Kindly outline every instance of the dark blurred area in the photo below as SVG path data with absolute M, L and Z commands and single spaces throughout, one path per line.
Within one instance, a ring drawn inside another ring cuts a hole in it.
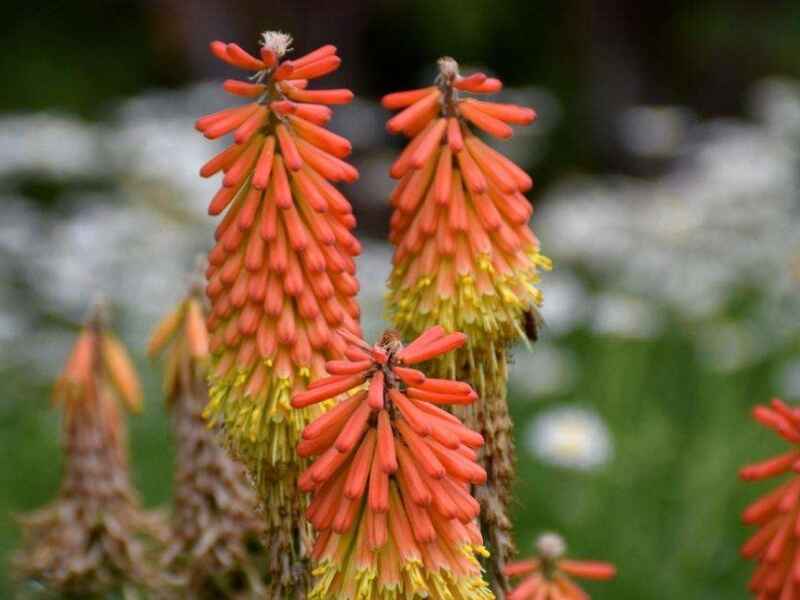
M 536 3 L 523 1 L 473 1 L 335 2 L 313 1 L 271 2 L 213 0 L 110 2 L 7 2 L 1 29 L 5 48 L 0 58 L 7 92 L 0 97 L 0 110 L 35 110 L 59 108 L 89 118 L 101 118 L 116 100 L 156 87 L 175 88 L 192 81 L 229 76 L 226 67 L 207 51 L 209 39 L 254 41 L 265 28 L 291 31 L 298 54 L 332 41 L 339 47 L 345 64 L 329 83 L 353 87 L 359 96 L 371 98 L 419 84 L 421 72 L 441 55 L 452 55 L 464 64 L 486 66 L 511 86 L 536 84 L 554 92 L 563 106 L 563 116 L 548 153 L 536 171 L 543 184 L 565 169 L 637 172 L 643 167 L 629 157 L 615 132 L 616 118 L 632 106 L 643 104 L 687 106 L 703 117 L 740 115 L 751 82 L 772 74 L 796 76 L 800 71 L 800 5 L 795 2 L 726 1 L 645 3 L 634 1 Z
M 387 113 L 376 103 L 384 93 L 428 85 L 440 55 L 455 56 L 465 72 L 481 68 L 504 80 L 503 99 L 536 107 L 539 121 L 497 146 L 534 174 L 533 227 L 557 267 L 543 276 L 545 329 L 534 350 L 515 350 L 510 389 L 519 451 L 516 521 L 521 553 L 528 554 L 536 533 L 553 529 L 564 533 L 574 555 L 614 561 L 621 572 L 616 582 L 588 587 L 592 597 L 621 599 L 746 598 L 745 581 L 751 570 L 736 554 L 746 535 L 737 515 L 756 492 L 736 480 L 737 466 L 766 457 L 781 446 L 748 420 L 749 408 L 775 394 L 800 401 L 800 7 L 797 1 L 550 2 L 470 0 L 382 2 L 211 0 L 33 2 L 9 1 L 3 4 L 0 117 L 0 456 L 0 598 L 11 595 L 6 559 L 19 539 L 13 515 L 44 504 L 59 487 L 58 417 L 49 405 L 49 389 L 89 302 L 100 293 L 112 301 L 121 338 L 135 351 L 147 392 L 146 411 L 130 423 L 135 480 L 149 506 L 168 503 L 171 491 L 170 440 L 154 369 L 142 357 L 148 331 L 184 290 L 195 255 L 209 248 L 213 223 L 204 212 L 215 185 L 198 177 L 197 170 L 219 147 L 192 129 L 195 118 L 236 102 L 220 92 L 221 80 L 237 75 L 210 54 L 207 43 L 220 38 L 254 51 L 260 32 L 272 28 L 292 33 L 296 56 L 329 42 L 337 46 L 344 65 L 320 87 L 350 87 L 358 96 L 352 105 L 338 107 L 330 128 L 352 139 L 360 180 L 344 190 L 354 205 L 365 247 L 359 266 L 365 332 L 373 337 L 381 330 L 383 293 L 392 251 L 384 241 L 388 223 L 389 166 L 405 142 L 383 132 Z

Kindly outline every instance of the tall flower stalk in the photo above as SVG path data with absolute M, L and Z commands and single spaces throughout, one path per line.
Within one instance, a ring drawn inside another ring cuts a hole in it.
M 354 258 L 361 246 L 351 233 L 355 221 L 350 204 L 331 182 L 353 182 L 358 172 L 343 160 L 352 150 L 349 141 L 323 128 L 332 115 L 329 106 L 350 102 L 353 93 L 343 89 L 311 90 L 308 82 L 335 71 L 341 63 L 334 46 L 327 45 L 294 60 L 282 60 L 293 40 L 284 33 L 266 32 L 257 58 L 233 43 L 212 42 L 210 51 L 229 65 L 251 72 L 247 81 L 227 80 L 223 87 L 232 94 L 248 98 L 248 103 L 200 118 L 196 127 L 211 140 L 232 133 L 233 143 L 201 168 L 202 177 L 223 173 L 222 185 L 208 207 L 211 216 L 227 211 L 216 231 L 216 244 L 209 254 L 207 293 L 212 305 L 208 323 L 212 359 L 210 400 L 204 416 L 222 428 L 229 447 L 250 468 L 263 504 L 268 548 L 272 553 L 273 576 L 281 582 L 281 597 L 289 597 L 293 589 L 302 594 L 309 584 L 305 561 L 312 532 L 301 518 L 306 502 L 296 489 L 296 478 L 306 463 L 294 452 L 304 426 L 327 408 L 327 404 L 296 410 L 290 406 L 291 395 L 324 374 L 324 361 L 342 357 L 346 346 L 339 330 L 360 333 Z
M 442 325 L 447 331 L 463 331 L 469 336 L 465 347 L 433 361 L 426 369 L 432 375 L 468 381 L 479 392 L 480 400 L 472 405 L 454 407 L 467 426 L 481 432 L 487 441 L 480 459 L 488 474 L 488 482 L 475 491 L 482 505 L 481 521 L 493 555 L 493 575 L 498 596 L 508 587 L 501 567 L 514 551 L 508 509 L 514 470 L 512 427 L 506 396 L 509 345 L 527 334 L 535 339 L 541 294 L 537 287 L 540 269 L 550 269 L 550 261 L 539 253 L 539 242 L 527 225 L 533 209 L 523 194 L 533 186 L 532 180 L 523 170 L 483 141 L 472 128 L 504 140 L 512 135 L 511 125 L 527 125 L 536 118 L 533 109 L 481 100 L 470 95 L 499 92 L 502 82 L 478 72 L 462 78 L 455 60 L 442 57 L 434 86 L 384 96 L 383 107 L 401 111 L 386 123 L 390 133 L 403 134 L 412 139 L 391 168 L 391 176 L 400 180 L 390 199 L 394 210 L 391 220 L 390 239 L 395 246 L 388 309 L 395 324 L 404 337 L 412 338 L 433 325 Z
M 300 478 L 300 488 L 314 495 L 306 515 L 319 533 L 314 550 L 317 583 L 310 596 L 313 600 L 394 600 L 420 598 L 435 600 L 486 600 L 494 598 L 481 574 L 476 554 L 485 554 L 476 520 L 481 507 L 469 492 L 469 484 L 483 484 L 487 473 L 476 463 L 476 451 L 483 444 L 482 436 L 462 425 L 456 417 L 436 406 L 443 404 L 470 404 L 477 396 L 469 385 L 456 381 L 428 378 L 412 366 L 463 346 L 466 337 L 459 333 L 446 334 L 441 327 L 434 327 L 404 348 L 396 332 L 387 332 L 379 344 L 371 347 L 355 336 L 347 336 L 351 343 L 344 360 L 329 361 L 326 366 L 330 375 L 294 396 L 293 404 L 300 408 L 339 397 L 338 405 L 306 427 L 298 451 L 301 455 L 318 457 Z
M 40 582 L 48 590 L 68 597 L 93 598 L 120 592 L 127 598 L 138 597 L 136 591 L 158 586 L 158 577 L 150 563 L 155 547 L 167 537 L 160 515 L 143 512 L 129 478 L 125 426 L 119 404 L 138 412 L 142 397 L 138 379 L 124 346 L 107 328 L 102 309 L 98 308 L 81 331 L 54 389 L 54 402 L 63 412 L 63 432 L 65 461 L 62 481 L 58 496 L 53 503 L 22 518 L 24 540 L 22 549 L 15 558 L 15 567 L 22 578 Z
M 174 493 L 174 510 L 171 522 L 171 540 L 161 558 L 161 566 L 170 576 L 171 597 L 205 599 L 279 597 L 271 593 L 268 597 L 264 579 L 266 554 L 261 542 L 264 526 L 256 512 L 257 498 L 242 465 L 234 461 L 218 443 L 214 432 L 208 428 L 201 414 L 208 400 L 207 373 L 209 349 L 201 291 L 196 287 L 155 329 L 149 347 L 150 357 L 165 353 L 166 361 L 163 384 L 167 407 L 171 414 L 177 445 Z
M 744 481 L 759 481 L 783 475 L 790 475 L 783 483 L 748 506 L 742 514 L 743 522 L 757 528 L 756 533 L 745 542 L 741 549 L 743 557 L 755 561 L 758 565 L 749 583 L 749 591 L 760 600 L 790 600 L 800 594 L 800 530 L 797 525 L 800 515 L 800 409 L 789 406 L 777 398 L 768 405 L 755 406 L 753 416 L 756 421 L 775 432 L 793 447 L 789 451 L 758 463 L 746 466 L 739 473 Z

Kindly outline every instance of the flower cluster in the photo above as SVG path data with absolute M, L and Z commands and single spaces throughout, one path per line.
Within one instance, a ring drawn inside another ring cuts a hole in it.
M 514 469 L 512 425 L 506 399 L 508 345 L 521 337 L 537 338 L 539 294 L 539 270 L 551 268 L 550 260 L 539 253 L 539 242 L 527 224 L 533 209 L 523 194 L 534 186 L 531 177 L 474 133 L 473 127 L 501 140 L 512 136 L 512 125 L 529 125 L 537 115 L 529 108 L 477 99 L 471 95 L 499 92 L 502 82 L 478 72 L 462 78 L 455 60 L 446 57 L 439 60 L 439 75 L 432 87 L 389 94 L 382 99 L 385 108 L 400 111 L 387 122 L 387 129 L 412 139 L 391 168 L 390 175 L 400 180 L 391 197 L 390 241 L 395 245 L 388 306 L 396 327 L 409 339 L 436 323 L 451 331 L 464 331 L 470 338 L 464 349 L 431 362 L 428 373 L 467 381 L 479 390 L 481 402 L 454 410 L 469 427 L 481 432 L 487 441 L 481 460 L 488 473 L 488 484 L 475 492 L 482 505 L 481 521 L 493 554 L 492 578 L 502 580 L 502 565 L 513 553 L 508 513 Z M 495 589 L 507 587 L 503 580 Z
M 310 597 L 317 599 L 364 600 L 426 597 L 438 600 L 454 598 L 491 599 L 474 554 L 484 553 L 481 535 L 475 521 L 481 507 L 469 492 L 470 484 L 482 485 L 487 473 L 476 463 L 476 450 L 483 445 L 482 436 L 463 426 L 458 419 L 437 405 L 473 403 L 478 397 L 469 385 L 452 380 L 429 378 L 412 366 L 463 346 L 466 338 L 462 333 L 447 333 L 437 325 L 404 348 L 395 332 L 387 332 L 379 344 L 371 347 L 357 337 L 344 334 L 350 343 L 344 360 L 329 361 L 325 366 L 330 376 L 317 381 L 293 398 L 293 406 L 300 408 L 338 397 L 338 404 L 305 428 L 298 454 L 318 457 L 299 479 L 299 488 L 314 494 L 306 515 L 319 533 L 312 556 L 318 563 L 317 584 Z
M 353 182 L 359 174 L 343 160 L 352 150 L 349 141 L 323 128 L 332 115 L 328 105 L 347 103 L 353 98 L 349 90 L 309 90 L 309 82 L 336 70 L 341 63 L 334 46 L 327 45 L 294 60 L 281 60 L 292 41 L 285 33 L 266 32 L 257 58 L 236 45 L 213 41 L 210 48 L 217 57 L 235 67 L 252 72 L 249 81 L 228 80 L 223 87 L 232 94 L 248 98 L 249 103 L 200 118 L 196 127 L 210 139 L 232 133 L 233 143 L 201 168 L 201 176 L 223 173 L 222 185 L 208 207 L 212 216 L 227 210 L 216 231 L 216 244 L 209 254 L 207 293 L 213 306 L 208 321 L 212 357 L 210 401 L 204 415 L 213 423 L 221 425 L 229 445 L 255 476 L 269 528 L 283 533 L 271 546 L 296 556 L 305 545 L 291 529 L 298 526 L 302 509 L 296 490 L 296 478 L 302 467 L 294 450 L 304 425 L 325 410 L 326 405 L 299 410 L 291 409 L 291 393 L 324 374 L 324 361 L 341 357 L 346 346 L 339 330 L 360 334 L 354 258 L 361 246 L 351 232 L 356 223 L 349 202 L 330 182 Z
M 464 93 L 485 94 L 500 91 L 502 83 L 479 72 L 462 78 L 455 60 L 445 57 L 439 61 L 440 73 L 435 86 L 387 95 L 382 99 L 385 108 L 401 111 L 387 122 L 387 130 L 413 138 L 390 169 L 391 176 L 401 180 L 390 198 L 394 210 L 391 221 L 390 239 L 396 247 L 389 305 L 398 328 L 406 335 L 415 335 L 434 324 L 468 333 L 471 349 L 503 347 L 524 334 L 524 313 L 534 308 L 541 302 L 537 269 L 550 267 L 550 262 L 539 253 L 539 242 L 527 225 L 533 209 L 523 194 L 534 184 L 523 170 L 483 141 L 472 131 L 472 126 L 497 138 L 510 138 L 513 125 L 527 125 L 536 118 L 533 109 L 464 97 Z M 450 375 L 455 373 L 461 357 L 452 355 L 442 360 Z
M 177 445 L 171 539 L 161 558 L 161 565 L 168 574 L 174 596 L 207 599 L 262 596 L 266 593 L 264 559 L 266 552 L 261 543 L 263 524 L 256 514 L 257 498 L 242 466 L 233 460 L 217 442 L 215 433 L 207 427 L 201 413 L 208 400 L 206 377 L 209 353 L 203 303 L 197 288 L 163 319 L 152 335 L 148 351 L 151 357 L 166 351 L 167 357 L 163 381 L 167 405 L 171 413 Z M 281 597 L 275 593 L 267 597 Z
M 746 524 L 755 526 L 759 529 L 741 548 L 742 555 L 757 562 L 758 566 L 749 583 L 750 592 L 764 600 L 784 600 L 800 593 L 800 581 L 797 576 L 797 566 L 800 555 L 800 535 L 796 526 L 798 512 L 800 508 L 800 477 L 796 476 L 800 468 L 800 415 L 800 410 L 791 407 L 778 399 L 773 399 L 769 405 L 758 405 L 753 411 L 753 416 L 756 421 L 774 431 L 794 447 L 789 451 L 759 463 L 744 467 L 740 472 L 741 478 L 747 481 L 757 481 L 792 472 L 793 476 L 781 485 L 748 506 L 741 517 Z
M 504 570 L 509 578 L 524 577 L 523 581 L 508 595 L 508 600 L 588 600 L 589 596 L 574 583 L 570 577 L 592 580 L 609 580 L 616 576 L 616 569 L 612 564 L 594 561 L 579 561 L 562 558 L 566 549 L 563 539 L 556 534 L 548 533 L 539 537 L 537 543 L 538 557 L 531 559 L 523 560 L 508 564 Z
M 58 497 L 54 503 L 22 518 L 24 541 L 23 548 L 14 562 L 22 578 L 39 581 L 52 591 L 81 597 L 155 587 L 158 575 L 149 566 L 150 551 L 167 536 L 159 516 L 142 511 L 129 478 L 125 429 L 118 403 L 123 402 L 134 411 L 141 405 L 141 390 L 136 373 L 124 347 L 106 327 L 102 313 L 98 310 L 80 333 L 54 389 L 54 402 L 62 408 L 65 451 L 64 475 Z

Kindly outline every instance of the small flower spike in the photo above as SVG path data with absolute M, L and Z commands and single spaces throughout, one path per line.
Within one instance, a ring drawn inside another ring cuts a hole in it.
M 210 140 L 231 134 L 232 144 L 201 167 L 201 176 L 221 175 L 221 186 L 208 208 L 212 216 L 226 211 L 216 231 L 216 244 L 208 255 L 207 294 L 212 304 L 208 324 L 212 362 L 210 371 L 211 397 L 204 415 L 223 431 L 228 447 L 249 467 L 264 505 L 268 532 L 275 532 L 275 551 L 290 557 L 289 573 L 305 573 L 303 560 L 310 532 L 302 521 L 304 496 L 296 494 L 296 479 L 304 464 L 294 452 L 304 426 L 328 407 L 324 404 L 294 411 L 290 405 L 291 395 L 324 374 L 325 361 L 342 357 L 346 346 L 340 330 L 360 335 L 354 257 L 360 253 L 360 245 L 351 232 L 356 222 L 350 204 L 333 183 L 356 181 L 359 173 L 344 160 L 352 150 L 349 141 L 324 127 L 331 117 L 331 106 L 351 102 L 352 92 L 342 89 L 310 90 L 312 81 L 335 71 L 341 63 L 334 46 L 326 45 L 296 59 L 284 60 L 293 40 L 281 32 L 264 33 L 259 54 L 252 55 L 234 43 L 212 42 L 211 53 L 233 67 L 250 72 L 247 81 L 227 80 L 223 87 L 232 94 L 247 99 L 245 104 L 200 118 L 195 126 Z
M 91 597 L 109 595 L 134 595 L 134 590 L 144 591 L 158 587 L 159 578 L 150 561 L 157 547 L 166 540 L 167 534 L 159 514 L 143 511 L 129 477 L 125 423 L 119 407 L 121 403 L 133 411 L 140 408 L 142 395 L 138 377 L 125 348 L 108 328 L 103 307 L 97 307 L 81 331 L 54 389 L 54 403 L 63 410 L 64 472 L 58 496 L 53 503 L 22 518 L 24 546 L 13 562 L 17 575 L 26 580 L 36 581 L 50 592 L 71 597 Z
M 482 436 L 465 427 L 440 405 L 473 403 L 478 397 L 469 385 L 452 380 L 428 378 L 413 366 L 463 346 L 466 336 L 434 327 L 404 348 L 395 332 L 387 332 L 379 344 L 371 347 L 358 337 L 347 334 L 346 360 L 329 361 L 325 366 L 330 376 L 317 381 L 293 397 L 293 405 L 299 408 L 338 397 L 337 405 L 305 428 L 298 454 L 318 457 L 300 478 L 300 488 L 314 495 L 306 515 L 318 533 L 313 553 L 318 581 L 310 600 L 389 600 L 411 598 L 488 600 L 493 597 L 481 575 L 475 554 L 485 554 L 477 522 L 479 505 L 469 492 L 469 485 L 484 483 L 487 473 L 476 463 L 476 450 L 483 445 Z
M 481 521 L 493 558 L 491 574 L 497 594 L 508 587 L 502 575 L 503 563 L 514 554 L 508 514 L 514 466 L 512 426 L 506 399 L 508 345 L 523 337 L 536 341 L 541 294 L 537 287 L 540 269 L 551 269 L 551 262 L 539 252 L 539 241 L 528 226 L 533 209 L 524 195 L 534 185 L 527 173 L 480 138 L 484 134 L 501 139 L 510 138 L 514 126 L 528 125 L 537 118 L 533 109 L 481 99 L 484 95 L 501 91 L 501 81 L 479 73 L 462 76 L 455 60 L 446 57 L 439 60 L 439 74 L 432 87 L 389 94 L 383 98 L 383 107 L 398 113 L 387 122 L 389 132 L 412 138 L 389 171 L 399 182 L 390 199 L 393 209 L 389 237 L 395 248 L 387 306 L 394 323 L 404 337 L 413 338 L 433 325 L 441 325 L 448 331 L 464 331 L 470 340 L 462 349 L 431 362 L 426 373 L 466 381 L 476 388 L 481 398 L 475 405 L 453 409 L 467 426 L 482 433 L 487 443 L 480 459 L 488 474 L 488 484 L 475 491 L 482 505 Z
M 170 597 L 213 598 L 280 597 L 269 593 L 264 565 L 267 552 L 261 541 L 264 527 L 257 513 L 257 497 L 242 465 L 234 461 L 217 442 L 215 432 L 209 428 L 200 414 L 208 401 L 207 373 L 209 354 L 202 287 L 197 286 L 154 330 L 148 350 L 151 357 L 161 353 L 166 356 L 163 383 L 167 407 L 171 414 L 177 448 L 174 488 L 174 504 L 171 521 L 171 540 L 162 554 L 160 563 L 167 575 Z
M 564 541 L 558 534 L 547 533 L 540 536 L 536 544 L 538 556 L 534 558 L 510 563 L 504 568 L 508 578 L 523 577 L 522 581 L 508 596 L 508 600 L 588 600 L 589 596 L 573 582 L 572 578 L 603 581 L 616 577 L 616 570 L 613 565 L 605 562 L 572 560 L 563 558 L 566 548 Z
M 779 399 L 772 399 L 769 405 L 757 405 L 753 411 L 753 418 L 762 425 L 774 431 L 793 447 L 789 451 L 758 463 L 741 468 L 740 477 L 746 481 L 759 481 L 786 474 L 791 474 L 786 481 L 748 506 L 743 513 L 742 518 L 745 524 L 755 526 L 758 530 L 741 548 L 742 556 L 757 563 L 757 568 L 749 583 L 749 591 L 760 600 L 789 600 L 800 597 L 800 529 L 797 524 L 800 511 L 800 438 L 800 410 L 785 403 Z

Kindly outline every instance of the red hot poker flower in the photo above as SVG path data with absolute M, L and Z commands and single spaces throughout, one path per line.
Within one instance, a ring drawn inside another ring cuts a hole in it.
M 317 381 L 293 397 L 293 405 L 298 408 L 340 396 L 339 404 L 305 428 L 298 454 L 318 457 L 299 479 L 300 489 L 314 493 L 307 515 L 319 534 L 312 557 L 319 562 L 318 582 L 310 598 L 374 600 L 419 595 L 434 599 L 457 598 L 491 599 L 474 554 L 485 552 L 476 522 L 480 507 L 469 491 L 469 486 L 485 483 L 487 473 L 476 463 L 476 450 L 483 445 L 482 436 L 464 427 L 458 419 L 437 405 L 473 403 L 478 397 L 469 385 L 460 382 L 426 377 L 412 366 L 463 346 L 466 336 L 434 327 L 404 348 L 395 332 L 387 332 L 380 344 L 371 347 L 357 337 L 344 334 L 351 344 L 346 351 L 347 360 L 333 360 L 325 364 L 330 377 Z
M 755 406 L 752 417 L 761 424 L 773 430 L 794 447 L 787 452 L 741 469 L 740 476 L 745 481 L 758 481 L 792 472 L 792 477 L 781 485 L 749 505 L 741 516 L 746 524 L 755 526 L 759 529 L 741 548 L 742 556 L 757 562 L 758 566 L 749 583 L 750 591 L 761 600 L 788 600 L 797 597 L 800 592 L 800 529 L 796 526 L 800 513 L 800 453 L 800 410 L 789 406 L 779 399 L 773 399 L 769 405 Z
M 539 537 L 537 544 L 538 557 L 510 563 L 505 568 L 505 575 L 510 578 L 523 577 L 522 582 L 508 595 L 508 600 L 588 600 L 589 596 L 570 579 L 607 580 L 614 578 L 616 574 L 616 568 L 610 563 L 594 561 L 580 561 L 563 558 L 566 548 L 563 540 L 558 534 L 548 533 Z
M 334 46 L 327 45 L 294 60 L 282 60 L 292 41 L 286 33 L 266 32 L 258 56 L 251 55 L 237 45 L 213 41 L 210 51 L 230 65 L 253 73 L 247 81 L 227 80 L 224 87 L 232 94 L 249 99 L 246 104 L 200 118 L 196 127 L 211 139 L 231 134 L 234 142 L 200 169 L 203 177 L 222 173 L 222 185 L 208 207 L 213 216 L 227 210 L 216 231 L 216 244 L 209 254 L 207 293 L 212 304 L 208 325 L 211 351 L 210 400 L 204 415 L 223 429 L 229 446 L 247 464 L 256 481 L 269 531 L 277 531 L 281 555 L 292 555 L 290 573 L 305 573 L 301 556 L 308 541 L 301 516 L 304 497 L 296 493 L 296 479 L 304 464 L 294 450 L 304 426 L 328 405 L 293 411 L 290 394 L 323 375 L 325 361 L 342 357 L 346 345 L 339 330 L 360 333 L 354 256 L 360 253 L 360 245 L 351 232 L 356 223 L 350 204 L 333 183 L 354 181 L 359 173 L 343 160 L 350 152 L 350 142 L 324 128 L 332 113 L 330 106 L 349 102 L 353 96 L 349 90 L 309 90 L 312 81 L 336 70 L 341 62 Z M 291 528 L 303 527 L 302 536 Z

